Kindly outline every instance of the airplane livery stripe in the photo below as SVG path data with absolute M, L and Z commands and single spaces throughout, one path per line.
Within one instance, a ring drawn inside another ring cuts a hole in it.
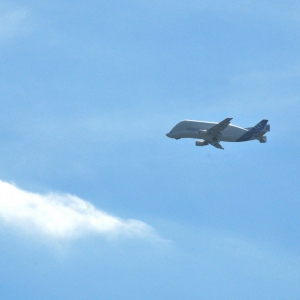
M 254 135 L 260 132 L 264 129 L 266 124 L 267 124 L 268 120 L 263 120 L 260 122 L 250 130 L 248 131 L 238 139 L 235 141 L 238 142 L 247 141 L 251 139 Z

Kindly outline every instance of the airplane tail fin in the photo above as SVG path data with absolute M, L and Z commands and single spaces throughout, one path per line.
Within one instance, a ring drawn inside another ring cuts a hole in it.
M 254 133 L 252 134 L 254 135 L 259 133 L 266 127 L 268 120 L 265 120 L 265 119 L 261 121 L 257 124 L 251 129 L 250 128 L 250 132 Z
M 236 141 L 238 142 L 247 141 L 251 139 L 255 136 L 256 136 L 263 131 L 266 127 L 268 120 L 263 119 L 262 121 L 261 121 L 253 127 L 248 129 L 249 130 Z M 269 127 L 268 128 L 269 130 Z

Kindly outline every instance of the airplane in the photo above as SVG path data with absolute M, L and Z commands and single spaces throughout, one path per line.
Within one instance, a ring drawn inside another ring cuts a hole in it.
M 201 139 L 196 142 L 196 146 L 202 146 L 211 145 L 219 149 L 224 149 L 219 142 L 221 141 L 230 142 L 240 142 L 253 140 L 257 140 L 261 143 L 266 143 L 268 138 L 264 135 L 270 131 L 270 124 L 267 124 L 268 120 L 263 119 L 263 120 L 253 127 L 243 128 L 229 123 L 233 118 L 227 118 L 222 121 L 218 123 L 212 122 L 201 121 L 191 120 L 184 120 L 175 125 L 171 131 L 165 135 L 168 137 L 176 139 L 177 140 L 183 138 L 190 138 Z

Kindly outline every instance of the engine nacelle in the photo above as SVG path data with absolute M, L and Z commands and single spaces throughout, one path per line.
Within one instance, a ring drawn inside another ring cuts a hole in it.
M 196 146 L 204 146 L 209 145 L 207 144 L 209 143 L 204 140 L 198 140 L 200 141 L 196 141 Z

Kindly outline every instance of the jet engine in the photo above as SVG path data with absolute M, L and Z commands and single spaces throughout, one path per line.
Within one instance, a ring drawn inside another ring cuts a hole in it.
M 197 141 L 196 142 L 196 146 L 204 146 L 208 145 L 208 142 L 204 140 L 199 140 Z

